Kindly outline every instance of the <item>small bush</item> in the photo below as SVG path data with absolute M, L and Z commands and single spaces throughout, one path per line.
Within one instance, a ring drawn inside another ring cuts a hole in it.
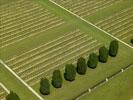
M 20 100 L 19 96 L 15 93 L 12 91 L 9 92 L 11 93 L 6 96 L 6 100 Z
M 88 67 L 92 68 L 93 69 L 97 67 L 98 61 L 98 57 L 95 53 L 91 53 L 90 55 L 87 63 Z
M 103 48 L 102 46 L 99 50 L 99 61 L 105 63 L 107 62 L 108 58 L 108 49 L 107 48 L 103 46 Z
M 46 95 L 50 94 L 50 87 L 49 80 L 46 78 L 42 78 L 40 82 L 40 92 L 42 95 Z
M 87 67 L 85 59 L 82 57 L 78 59 L 77 64 L 77 73 L 78 73 L 82 75 L 86 73 Z
M 56 70 L 53 72 L 52 81 L 52 85 L 56 88 L 61 88 L 62 86 L 63 79 L 62 78 L 60 70 Z
M 67 64 L 65 68 L 64 78 L 68 81 L 74 81 L 76 76 L 76 69 L 74 65 L 72 64 Z
M 133 44 L 133 39 L 131 39 L 131 43 Z
M 113 57 L 115 57 L 117 55 L 119 46 L 118 43 L 118 41 L 114 40 L 110 43 L 109 51 L 109 55 Z

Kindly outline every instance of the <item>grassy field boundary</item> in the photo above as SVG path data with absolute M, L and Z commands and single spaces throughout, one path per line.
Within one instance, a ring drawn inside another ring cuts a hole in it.
M 0 86 L 9 94 L 10 92 L 5 86 L 5 85 L 0 82 Z
M 86 90 L 77 96 L 78 97 L 73 98 L 73 100 L 79 100 L 79 98 L 89 93 L 91 93 L 91 91 L 93 91 L 100 86 L 105 84 L 111 79 L 122 73 L 132 67 L 133 67 L 133 64 L 129 64 L 129 65 L 125 67 L 120 70 L 109 76 L 103 80 L 102 80 L 96 84 L 92 87 Z
M 104 30 L 100 28 L 88 21 L 84 19 L 78 15 L 74 13 L 69 10 L 58 4 L 52 0 L 49 0 L 50 2 L 54 4 L 68 12 L 80 19 L 85 22 L 94 27 L 108 35 L 113 38 L 124 44 L 132 49 L 133 49 L 133 47 L 119 39 L 109 33 Z
M 0 59 L 0 63 L 8 70 L 21 82 L 22 83 L 35 95 L 40 99 L 38 100 L 45 100 L 36 92 L 26 83 L 13 71 Z

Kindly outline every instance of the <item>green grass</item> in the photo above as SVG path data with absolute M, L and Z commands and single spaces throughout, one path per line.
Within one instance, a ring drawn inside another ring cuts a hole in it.
M 93 13 L 87 16 L 83 17 L 85 19 L 93 23 L 95 23 L 101 20 L 105 20 L 107 18 L 120 12 L 121 11 L 125 10 L 123 9 L 131 8 L 133 3 L 133 2 L 132 0 L 128 0 L 124 1 L 126 0 L 122 0 L 118 2 L 113 4 L 114 5 L 109 5 L 103 9 L 96 9 L 98 10 Z M 70 11 L 74 12 L 78 9 L 71 10 L 73 9 L 69 9 L 69 8 L 73 8 L 74 7 L 70 4 L 82 3 L 82 1 L 75 1 L 77 0 L 73 1 L 69 1 L 72 3 L 69 4 L 68 2 L 68 5 L 62 4 L 61 2 L 63 1 L 58 0 L 60 1 L 54 1 L 56 2 L 70 10 Z M 127 37 L 129 38 L 123 40 L 123 37 L 118 37 L 117 35 L 113 35 L 116 37 L 120 39 L 130 45 L 131 45 L 129 41 L 130 37 Z M 115 33 L 116 31 L 116 30 L 112 32 L 109 31 L 109 32 L 108 31 L 108 30 L 103 28 L 102 26 L 101 28 L 99 23 L 98 27 L 99 27 L 109 33 L 111 34 Z M 131 33 L 127 33 L 123 36 L 127 36 L 133 32 L 129 32 Z M 120 27 L 120 30 L 121 29 L 126 26 L 128 25 L 122 25 L 124 26 Z M 118 33 L 119 35 L 124 33 L 124 31 L 121 31 L 123 32 Z M 89 6 L 86 5 L 82 8 L 85 8 Z M 117 26 L 122 24 L 123 22 L 122 23 L 116 24 Z M 109 25 L 111 24 L 107 22 L 109 21 L 104 22 L 109 24 L 107 25 Z M 114 22 L 112 22 L 112 24 L 118 22 L 116 21 Z M 113 30 L 114 28 L 112 27 L 109 29 Z M 77 14 L 78 16 L 80 12 L 77 12 Z M 83 5 L 78 5 L 78 7 L 82 6 Z M 129 24 L 131 22 L 127 23 Z M 130 20 L 129 18 L 128 21 Z M 115 25 L 113 26 L 116 27 Z M 119 28 L 117 28 L 118 29 L 119 31 Z M 112 19 L 114 19 L 113 17 Z M 125 22 L 127 21 L 123 21 Z M 82 15 L 81 16 L 82 18 Z
M 0 99 L 3 99 L 8 95 L 7 90 L 6 92 L 2 86 L 0 86 Z
M 44 33 L 34 36 L 30 38 L 28 38 L 14 44 L 8 46 L 1 49 L 0 56 L 1 54 L 0 58 L 4 60 L 6 60 L 18 55 L 19 55 L 36 47 L 45 43 L 49 42 L 49 41 L 59 37 L 64 34 L 67 30 L 73 30 L 74 27 L 72 25 L 68 24 L 64 25 L 61 27 L 55 29 L 55 27 L 53 30 L 49 30 Z
M 127 39 L 126 38 L 125 42 L 132 46 L 133 46 L 132 42 L 131 44 L 131 39 L 133 39 L 133 37 L 131 37 Z M 128 33 L 131 34 L 133 33 Z M 132 30 L 131 32 L 133 32 Z
M 124 1 L 124 0 L 111 6 L 105 9 L 103 9 L 99 11 L 98 11 L 91 15 L 86 17 L 85 19 L 91 21 L 93 23 L 95 23 L 101 20 L 103 20 L 111 16 L 116 14 L 117 13 L 118 13 L 123 10 L 129 8 L 131 8 L 133 3 L 133 1 L 132 0 L 128 0 Z M 130 38 L 133 38 L 131 37 L 128 38 L 123 40 L 123 41 L 132 46 L 130 42 Z M 132 33 L 131 31 L 127 33 L 123 36 L 126 36 L 127 34 L 127 36 Z M 121 30 L 123 28 L 128 25 L 122 25 L 124 26 L 120 27 Z M 115 31 L 111 32 L 108 33 L 115 33 Z M 125 31 L 120 32 L 122 33 L 118 33 L 121 34 Z M 123 39 L 121 37 L 118 39 Z M 130 25 L 130 21 L 128 24 Z M 114 29 L 112 28 L 111 28 L 109 29 Z M 128 19 L 129 20 L 132 18 Z M 124 22 L 126 22 L 125 20 Z M 105 31 L 107 31 L 106 29 Z M 99 26 L 100 28 L 100 25 Z
M 1 55 L 1 59 L 5 60 L 9 59 L 13 57 L 21 54 L 36 47 L 49 41 L 53 39 L 54 38 L 56 38 L 62 34 L 64 33 L 62 32 L 67 32 L 67 31 L 72 29 L 76 27 L 80 29 L 91 36 L 92 36 L 101 42 L 106 43 L 104 44 L 108 44 L 109 43 L 111 39 L 110 36 L 109 36 L 93 27 L 94 26 L 89 25 L 86 23 L 80 20 L 74 16 L 73 16 L 69 13 L 65 11 L 53 4 L 51 4 L 48 0 L 42 1 L 44 0 L 40 0 L 40 4 L 42 4 L 44 6 L 52 12 L 58 16 L 59 16 L 65 20 L 69 24 L 64 25 L 61 27 L 55 28 L 51 30 L 49 30 L 43 33 L 36 36 L 30 37 L 32 38 L 23 39 L 25 40 L 21 41 L 9 46 L 2 49 L 0 49 L 1 50 L 0 55 Z M 7 53 L 8 51 L 8 55 Z
M 103 9 L 99 11 L 98 11 L 91 15 L 86 17 L 85 19 L 91 21 L 93 23 L 97 22 L 98 21 L 106 18 L 112 15 L 114 15 L 114 14 L 119 12 L 127 8 L 133 7 L 132 6 L 133 1 L 131 0 L 124 0 L 120 2 L 112 5 L 105 9 Z
M 38 99 L 32 92 L 27 89 L 27 87 L 26 87 L 12 74 L 2 65 L 0 63 L 0 82 L 4 84 L 7 88 L 9 90 L 13 91 L 18 94 L 21 100 L 38 100 Z
M 17 0 L 0 0 L 0 5 L 6 4 L 9 3 L 16 1 Z
M 116 72 L 122 68 L 126 66 L 130 63 L 132 63 L 132 59 L 131 61 L 129 58 L 127 58 L 131 56 L 125 57 L 126 56 L 122 56 L 125 55 L 125 52 L 121 52 L 117 57 L 118 58 L 109 58 L 108 63 L 104 64 L 100 63 L 99 64 L 97 68 L 93 70 L 88 68 L 87 74 L 83 76 L 79 75 L 77 75 L 76 80 L 73 82 L 68 82 L 64 80 L 63 83 L 63 87 L 60 89 L 56 89 L 52 87 L 51 90 L 51 94 L 48 96 L 44 96 L 45 99 L 48 100 L 54 99 L 54 100 L 70 100 L 78 95 L 84 91 L 88 88 L 93 86 L 93 85 L 97 83 L 101 80 L 105 79 L 106 77 L 111 75 Z M 34 89 L 39 92 L 38 89 L 39 89 L 39 85 L 38 83 L 35 87 L 34 85 Z M 120 63 L 117 63 L 121 61 L 124 61 Z M 130 61 L 125 60 L 128 59 L 130 60 Z M 121 53 L 122 55 L 120 55 Z M 49 79 L 51 79 L 50 77 Z M 55 99 L 53 98 L 57 98 Z M 63 71 L 62 72 L 63 74 Z
M 99 98 L 103 100 L 132 100 L 133 98 L 133 77 L 132 79 L 133 73 L 133 68 L 129 68 L 129 69 L 122 73 L 114 77 L 113 79 L 109 80 L 109 82 L 104 84 L 104 85 L 101 86 L 96 89 L 89 94 L 86 95 L 80 98 L 79 100 L 99 100 Z
M 49 30 L 43 33 L 24 40 L 9 46 L 2 49 L 0 49 L 0 53 L 1 57 L 0 58 L 6 61 L 6 60 L 19 55 L 34 48 L 39 46 L 40 45 L 57 38 L 64 34 L 64 33 L 69 32 L 74 29 L 77 28 L 96 39 L 101 43 L 102 43 L 108 47 L 109 44 L 111 40 L 113 40 L 114 39 L 92 26 L 83 21 L 67 12 L 53 4 L 47 0 L 42 0 L 38 1 L 35 2 L 38 2 L 43 6 L 58 16 L 59 16 L 64 19 L 67 23 L 67 24 L 62 26 L 58 28 L 55 28 L 51 30 Z M 87 74 L 84 76 L 77 75 L 76 79 L 73 83 L 72 81 L 71 83 L 64 80 L 63 85 L 64 86 L 60 89 L 51 88 L 51 95 L 47 96 L 45 96 L 43 97 L 47 99 L 45 100 L 69 100 L 76 96 L 88 88 L 92 86 L 101 80 L 124 67 L 131 63 L 133 63 L 132 58 L 133 60 L 133 50 L 130 48 L 121 43 L 119 43 L 120 45 L 119 55 L 115 58 L 109 58 L 109 60 L 107 64 L 105 64 L 99 63 L 98 67 L 94 70 L 88 69 Z M 1 79 L 3 84 L 4 83 L 10 89 L 15 90 L 22 98 L 22 100 L 28 100 L 24 98 L 28 97 L 31 98 L 32 96 L 32 94 L 28 94 L 25 86 L 21 85 L 13 85 L 16 83 L 10 83 L 10 82 L 14 81 L 13 82 L 19 81 L 16 79 L 13 80 L 14 77 L 2 69 L 3 72 L 1 76 L 9 78 L 8 81 L 9 79 L 9 83 L 5 81 L 2 77 Z M 33 87 L 39 94 L 39 84 L 38 84 Z M 20 93 L 22 92 L 19 90 L 23 90 L 24 93 Z M 19 82 L 16 84 L 20 84 Z M 25 92 L 26 94 L 25 96 L 24 94 Z
M 54 99 L 60 100 L 69 100 L 76 96 L 82 92 L 87 88 L 92 86 L 99 81 L 103 79 L 109 75 L 117 71 L 123 67 L 129 64 L 130 63 L 132 63 L 132 58 L 130 54 L 127 52 L 124 51 L 127 50 L 132 53 L 133 51 L 129 48 L 120 43 L 121 46 L 120 47 L 119 55 L 116 59 L 110 58 L 108 63 L 106 64 L 99 64 L 98 68 L 95 70 L 88 70 L 87 75 L 83 76 L 78 76 L 75 81 L 71 83 L 64 81 L 63 87 L 60 89 L 55 89 L 52 87 L 51 91 L 51 95 L 43 97 L 48 100 Z M 106 35 L 104 33 L 89 25 L 88 25 L 82 21 L 71 15 L 64 11 L 65 14 L 62 14 L 63 11 L 57 7 L 52 7 L 56 5 L 54 5 L 48 2 L 44 1 L 45 2 L 44 4 L 46 7 L 46 4 L 50 6 L 48 7 L 51 9 L 56 8 L 56 9 L 52 11 L 55 12 L 65 17 L 69 20 L 70 19 L 74 19 L 70 21 L 76 24 L 84 31 L 88 33 L 89 32 L 93 34 L 90 34 L 100 41 L 104 41 L 106 45 L 107 45 L 111 38 Z M 39 90 L 39 84 L 38 84 L 34 87 L 39 93 L 38 88 Z M 129 59 L 130 57 L 131 59 Z M 127 60 L 128 59 L 130 60 Z M 122 61 L 124 62 L 121 62 Z M 79 87 L 80 86 L 82 87 Z

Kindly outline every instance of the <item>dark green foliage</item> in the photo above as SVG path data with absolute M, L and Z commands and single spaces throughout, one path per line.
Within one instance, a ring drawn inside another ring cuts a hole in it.
M 131 39 L 131 43 L 133 44 L 133 39 Z
M 104 63 L 107 62 L 108 58 L 108 49 L 107 48 L 103 46 L 103 48 L 102 46 L 99 50 L 99 61 Z
M 53 72 L 52 81 L 52 85 L 56 88 L 61 88 L 62 86 L 62 82 L 63 82 L 60 70 L 56 70 Z
M 118 41 L 114 40 L 110 43 L 109 51 L 109 55 L 113 57 L 115 57 L 117 55 L 119 46 L 118 43 Z
M 50 87 L 49 80 L 46 78 L 42 78 L 40 82 L 40 92 L 41 94 L 46 95 L 50 94 Z
M 74 65 L 72 64 L 67 64 L 65 68 L 64 78 L 69 81 L 74 81 L 76 76 L 76 69 Z
M 90 55 L 87 63 L 88 67 L 92 68 L 93 69 L 97 67 L 98 61 L 98 57 L 95 53 L 91 53 Z
M 86 73 L 87 67 L 85 59 L 82 57 L 78 59 L 77 64 L 77 73 L 78 73 L 82 75 Z
M 20 100 L 19 96 L 15 93 L 11 91 L 9 92 L 11 93 L 6 96 L 6 100 Z

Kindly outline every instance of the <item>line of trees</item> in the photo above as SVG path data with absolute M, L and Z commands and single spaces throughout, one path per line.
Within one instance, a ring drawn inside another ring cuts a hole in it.
M 80 74 L 81 75 L 85 75 L 87 70 L 87 66 L 92 69 L 95 69 L 97 67 L 98 63 L 98 62 L 105 63 L 108 61 L 108 57 L 110 56 L 112 57 L 116 57 L 118 53 L 118 47 L 119 49 L 118 41 L 114 40 L 110 42 L 110 45 L 108 50 L 105 46 L 100 47 L 99 51 L 99 55 L 98 55 L 95 53 L 91 53 L 88 58 L 87 63 L 85 59 L 86 58 L 80 57 L 77 61 L 76 67 L 74 64 L 66 64 L 65 69 L 64 75 L 64 79 L 71 82 L 75 80 L 76 78 L 76 73 Z M 61 88 L 63 83 L 63 80 L 62 75 L 60 71 L 61 70 L 55 70 L 53 73 L 52 77 L 52 81 L 51 82 L 53 86 L 53 87 L 57 88 Z M 50 94 L 50 83 L 48 79 L 46 78 L 42 78 L 40 82 L 40 93 L 44 95 L 46 95 Z

